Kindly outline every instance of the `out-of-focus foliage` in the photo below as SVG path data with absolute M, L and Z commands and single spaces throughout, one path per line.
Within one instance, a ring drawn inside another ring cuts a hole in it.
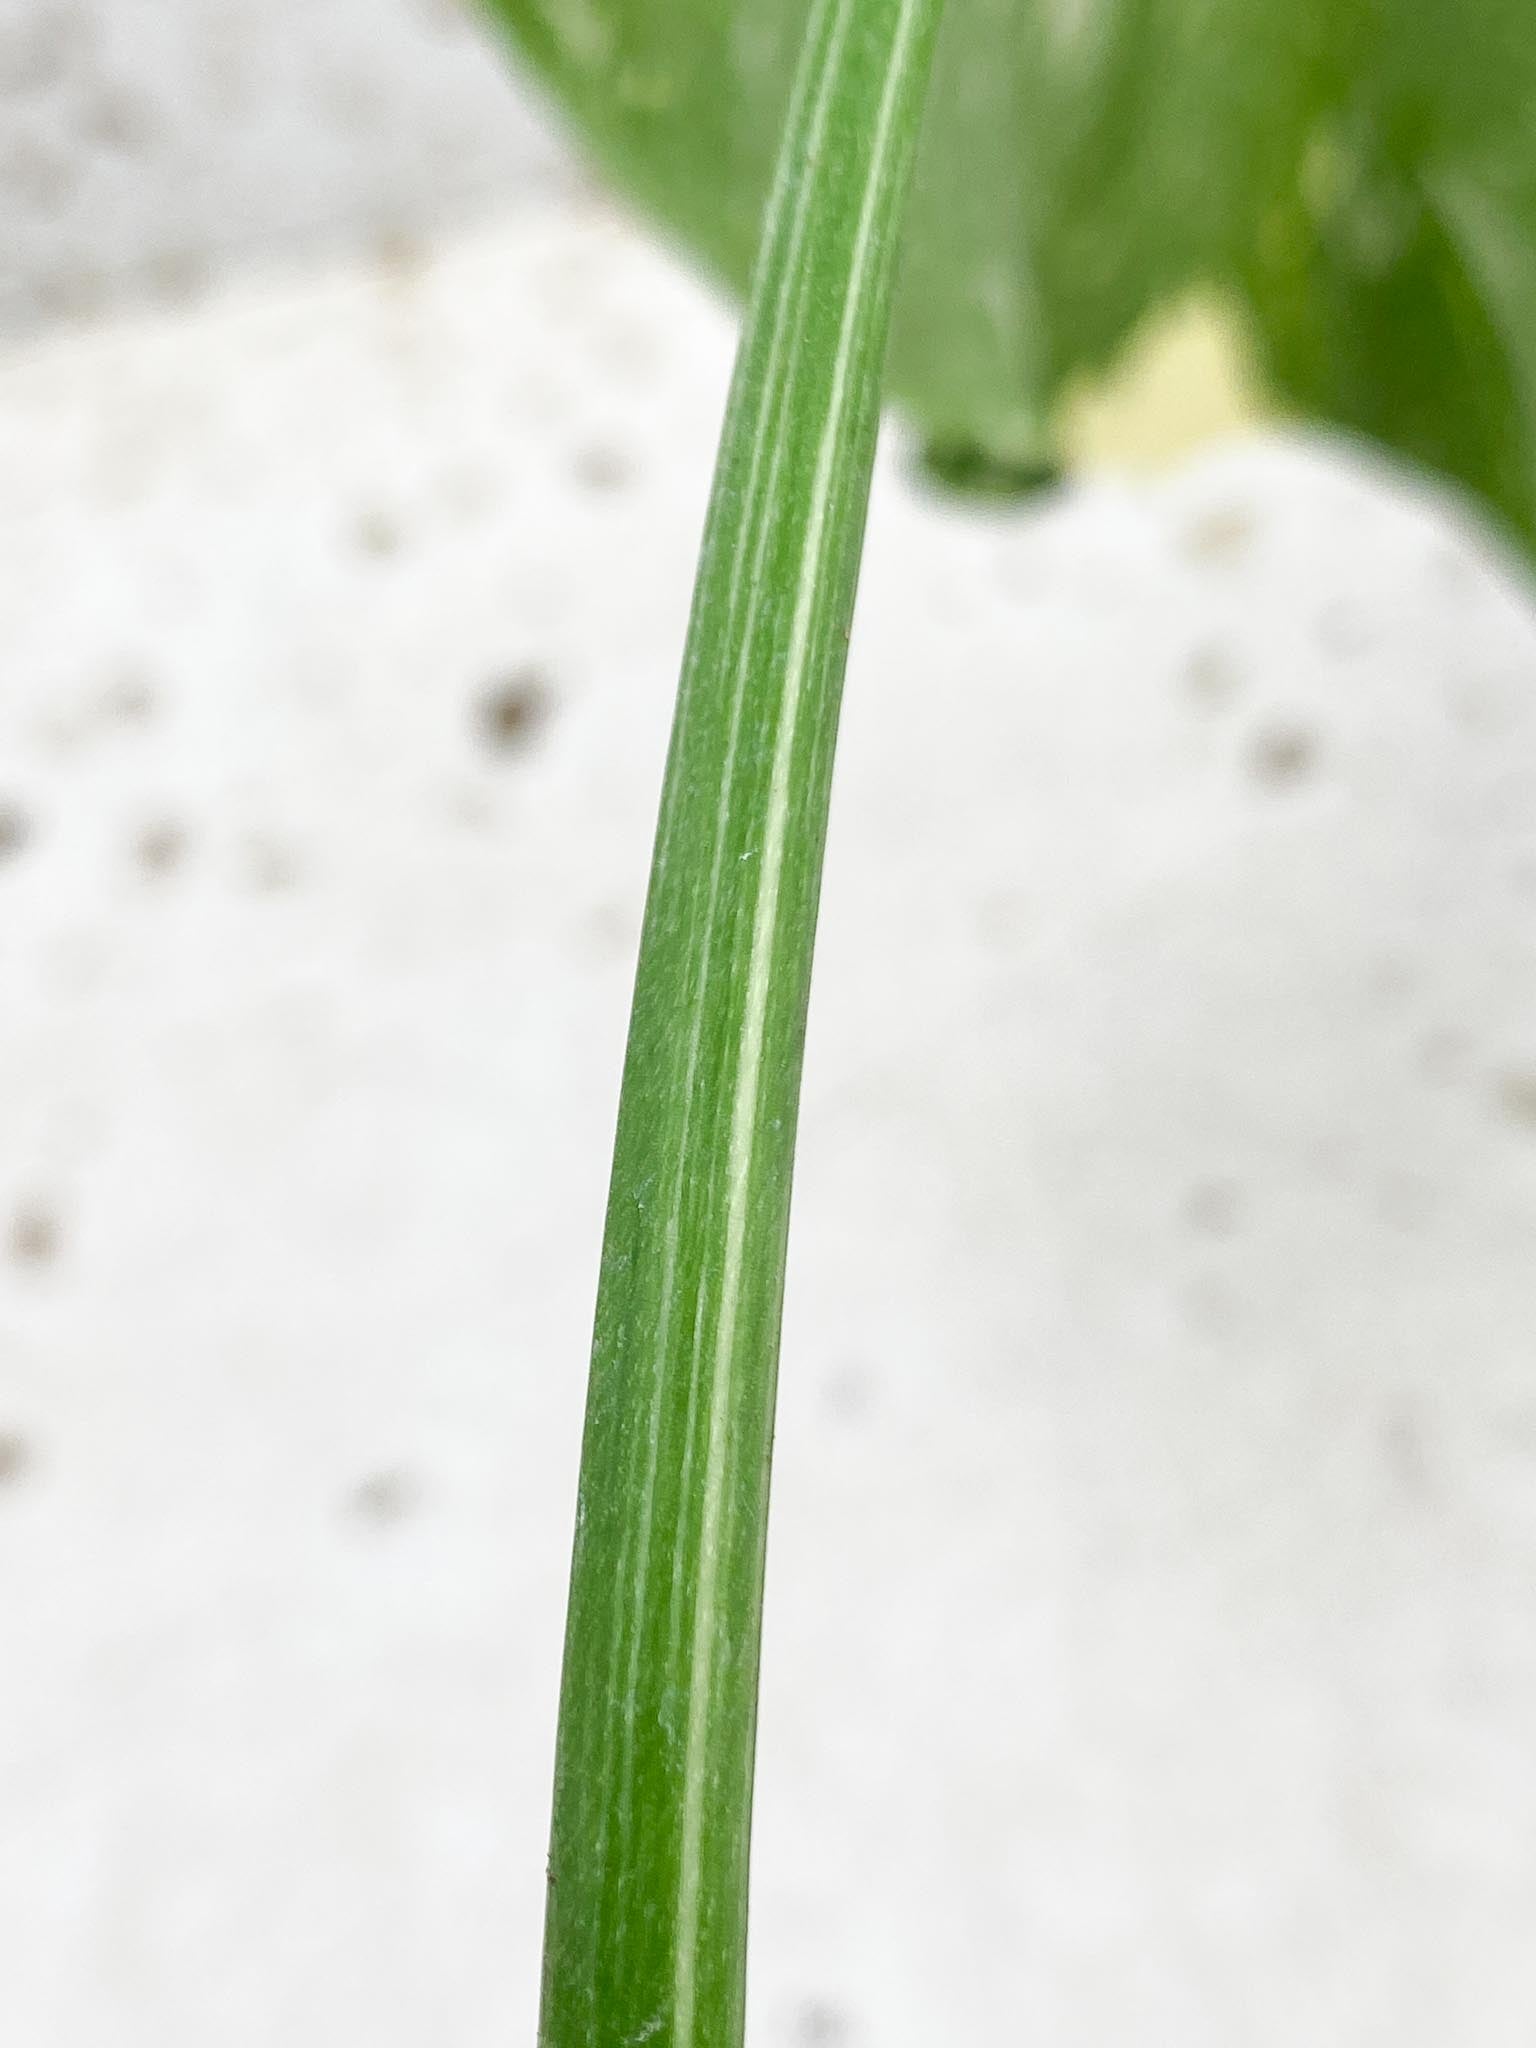
M 1228 301 L 1277 395 L 1306 411 L 1360 431 L 1472 487 L 1536 543 L 1536 0 L 950 0 L 907 251 L 890 371 L 897 396 L 959 471 L 1029 471 L 1053 460 L 1063 397 L 1107 369 L 1147 313 L 1196 292 Z M 490 0 L 612 173 L 732 285 L 745 283 L 808 0 Z
M 1302 156 L 1285 194 L 1257 222 L 1240 272 L 1265 366 L 1282 394 L 1303 408 L 1374 437 L 1481 492 L 1528 540 L 1536 544 L 1536 4 L 1531 0 L 1379 0 L 1348 44 L 1349 59 L 1311 124 Z

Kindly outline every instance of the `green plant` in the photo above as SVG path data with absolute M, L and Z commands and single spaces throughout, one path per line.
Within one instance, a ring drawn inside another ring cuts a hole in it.
M 743 2022 L 748 1845 L 765 1525 L 781 1296 L 803 1037 L 834 743 L 876 433 L 899 211 L 908 175 L 940 0 L 818 0 L 791 110 L 721 448 L 664 791 L 624 1079 L 595 1334 L 567 1638 L 551 1853 L 543 2033 L 548 2045 L 736 2042 Z
M 1276 402 L 1360 433 L 1466 486 L 1536 545 L 1536 32 L 1528 0 L 953 0 L 941 42 L 904 248 L 890 359 L 893 394 L 945 457 L 965 468 L 1036 470 L 1056 460 L 1063 404 L 1108 369 L 1146 318 L 1194 293 L 1227 306 Z M 739 287 L 749 271 L 787 88 L 807 16 L 806 0 L 492 0 L 517 42 L 616 178 L 720 277 Z
M 545 2048 L 735 2048 L 742 2038 L 747 1856 L 768 1470 L 801 1050 L 839 695 L 860 551 L 901 211 L 941 0 L 496 0 L 519 40 L 618 175 L 724 277 L 742 282 L 767 213 L 702 557 L 642 941 L 599 1295 L 562 1695 L 541 2039 Z M 947 475 L 966 483 L 1029 482 L 1055 466 L 1061 409 L 1081 380 L 1103 373 L 1147 314 L 1198 289 L 1233 306 L 1277 398 L 1364 433 L 1470 487 L 1519 534 L 1536 543 L 1536 35 L 1514 0 L 953 0 L 902 257 L 890 381 Z

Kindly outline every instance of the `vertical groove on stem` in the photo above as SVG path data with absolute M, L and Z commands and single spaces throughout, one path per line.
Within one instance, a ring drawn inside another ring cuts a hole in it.
M 738 2048 L 743 2031 L 747 1880 L 764 1547 L 780 1312 L 805 1017 L 840 695 L 863 537 L 900 222 L 942 0 L 815 0 L 787 123 L 720 451 L 674 725 L 631 1021 L 597 1309 L 561 1700 L 540 2041 L 545 2048 Z

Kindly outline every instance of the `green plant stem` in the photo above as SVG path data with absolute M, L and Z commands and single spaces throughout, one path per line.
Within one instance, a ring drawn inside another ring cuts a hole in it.
M 863 538 L 898 232 L 942 0 L 815 0 L 789 115 L 719 456 L 666 776 L 626 1061 L 597 1311 L 576 1530 L 557 1755 L 540 2043 L 554 2048 L 738 2048 L 743 2030 L 748 1857 L 767 1499 L 785 1254 L 806 1010 L 838 710 Z

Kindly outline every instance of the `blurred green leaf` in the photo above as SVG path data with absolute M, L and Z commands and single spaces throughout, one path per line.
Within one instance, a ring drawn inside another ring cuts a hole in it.
M 954 0 L 946 27 L 914 204 L 892 352 L 892 386 L 954 475 L 1038 475 L 1055 461 L 1061 402 L 1084 379 L 1105 371 L 1147 314 L 1195 292 L 1223 294 L 1244 317 L 1259 362 L 1284 401 L 1373 438 L 1470 486 L 1536 542 L 1536 9 L 1530 0 Z M 745 284 L 808 0 L 491 0 L 615 177 L 734 288 Z
M 1390 0 L 1371 11 L 1339 88 L 1319 113 L 1291 188 L 1262 220 L 1243 274 L 1267 371 L 1288 400 L 1307 411 L 1366 434 L 1475 489 L 1527 540 L 1536 543 L 1536 11 L 1529 0 Z

